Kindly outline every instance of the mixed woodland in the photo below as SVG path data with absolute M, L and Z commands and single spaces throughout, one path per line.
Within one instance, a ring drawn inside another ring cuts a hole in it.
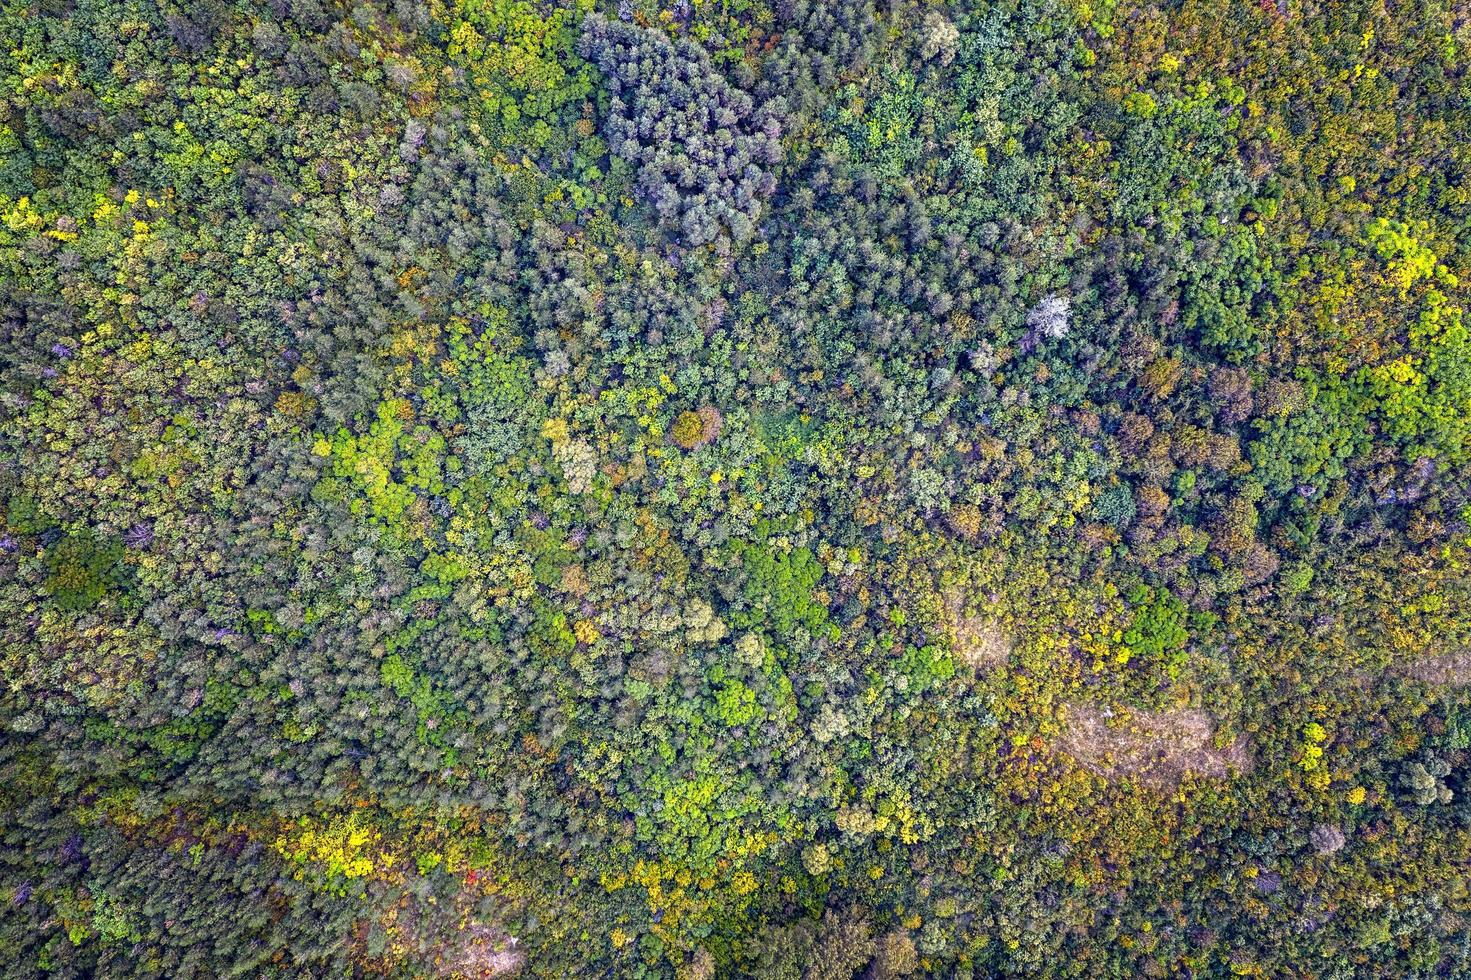
M 1454 978 L 1471 976 L 1471 317 L 1471 9 L 1452 0 L 6 0 L 0 3 L 0 974 L 7 978 L 575 977 L 776 980 L 1046 977 Z

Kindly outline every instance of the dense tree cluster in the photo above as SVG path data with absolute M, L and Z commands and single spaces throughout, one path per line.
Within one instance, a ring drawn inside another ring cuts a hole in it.
M 0 10 L 0 726 L 0 973 L 8 978 L 246 976 L 820 978 L 1051 976 L 1459 977 L 1471 969 L 1471 349 L 1465 312 L 1471 273 L 1471 29 L 1455 4 L 1230 0 L 952 3 L 779 0 L 358 0 L 22 0 Z
M 609 108 L 601 130 L 611 152 L 636 168 L 636 190 L 652 206 L 661 223 L 676 231 L 685 245 L 698 246 L 712 242 L 723 229 L 739 242 L 752 235 L 763 202 L 775 189 L 774 167 L 782 158 L 780 118 L 777 101 L 756 106 L 750 94 L 732 85 L 714 70 L 704 49 L 684 39 L 592 14 L 583 20 L 580 52 L 602 70 Z

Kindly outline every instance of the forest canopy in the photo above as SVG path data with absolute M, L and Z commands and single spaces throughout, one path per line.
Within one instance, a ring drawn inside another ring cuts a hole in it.
M 1047 977 L 1453 978 L 1471 976 L 1471 120 L 1471 7 L 1459 0 L 34 0 L 7 0 L 0 9 L 0 968 L 4 978 L 575 977 L 780 980 Z

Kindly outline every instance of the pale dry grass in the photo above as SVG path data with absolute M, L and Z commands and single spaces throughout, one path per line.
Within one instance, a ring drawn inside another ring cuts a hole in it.
M 945 621 L 951 636 L 953 650 L 961 660 L 979 672 L 994 670 L 1006 664 L 1014 647 L 1013 640 L 995 620 L 982 615 L 966 615 L 963 598 L 953 596 L 945 605 Z
M 1471 686 L 1471 649 L 1465 649 L 1458 652 L 1425 658 L 1409 663 L 1398 665 L 1395 670 L 1399 675 L 1430 684 L 1457 687 Z
M 525 955 L 515 946 L 515 941 L 483 925 L 472 925 L 466 929 L 463 939 L 450 949 L 439 967 L 439 974 L 451 980 L 482 980 L 509 975 L 518 971 L 525 961 Z
M 1136 711 L 1110 718 L 1100 706 L 1077 702 L 1068 708 L 1065 731 L 1058 746 L 1088 769 L 1106 778 L 1130 777 L 1157 787 L 1177 786 L 1188 774 L 1218 779 L 1250 769 L 1251 757 L 1245 740 L 1240 737 L 1224 748 L 1215 745 L 1215 723 L 1205 712 L 1193 709 L 1177 709 L 1161 712 Z

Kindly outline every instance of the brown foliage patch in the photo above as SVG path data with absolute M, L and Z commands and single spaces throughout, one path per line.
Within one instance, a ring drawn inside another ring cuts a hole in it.
M 1150 785 L 1165 787 L 1177 785 L 1189 774 L 1219 779 L 1249 769 L 1251 761 L 1245 739 L 1239 738 L 1223 749 L 1214 744 L 1215 724 L 1208 714 L 1195 709 L 1175 709 L 1163 712 L 1137 712 L 1110 718 L 1101 707 L 1083 702 L 1069 706 L 1066 729 L 1058 745 L 1087 769 L 1107 778 L 1132 777 Z
M 669 432 L 669 440 L 688 451 L 716 441 L 723 428 L 723 416 L 714 406 L 706 405 L 695 411 L 686 411 L 677 416 Z

